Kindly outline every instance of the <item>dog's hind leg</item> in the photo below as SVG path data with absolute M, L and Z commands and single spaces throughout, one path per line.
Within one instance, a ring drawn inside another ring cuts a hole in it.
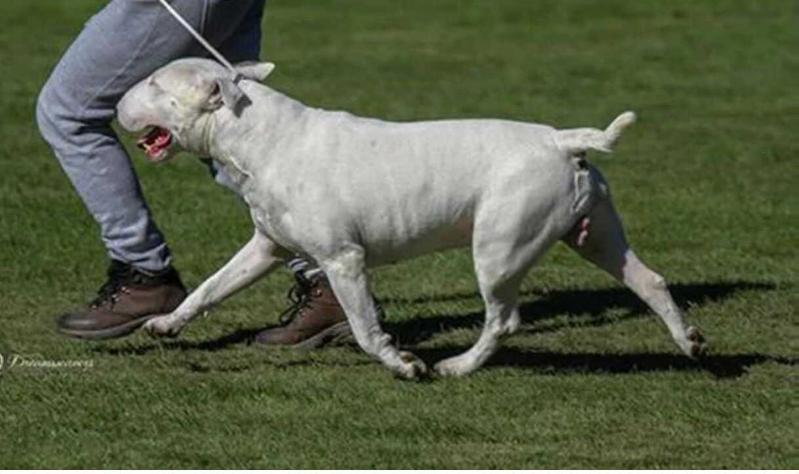
M 660 317 L 669 330 L 674 340 L 684 353 L 692 357 L 700 356 L 705 349 L 703 336 L 699 330 L 685 325 L 682 312 L 673 300 L 669 292 L 664 278 L 646 266 L 636 255 L 627 242 L 621 221 L 608 196 L 600 200 L 591 211 L 587 221 L 581 221 L 563 240 L 580 255 L 606 271 L 633 291 Z
M 527 229 L 527 233 L 535 236 L 528 240 L 519 228 L 524 226 L 525 219 L 512 217 L 491 211 L 492 216 L 485 221 L 477 220 L 473 244 L 473 258 L 480 291 L 485 305 L 485 317 L 484 326 L 478 341 L 466 352 L 444 360 L 435 365 L 436 373 L 448 376 L 460 376 L 469 374 L 479 368 L 498 348 L 502 338 L 515 332 L 520 324 L 517 304 L 519 287 L 524 276 L 537 259 L 550 247 L 556 239 L 549 228 Z
M 170 314 L 150 319 L 143 327 L 152 337 L 160 337 L 165 336 L 174 337 L 197 315 L 213 306 L 239 290 L 244 288 L 279 265 L 290 254 L 257 230 L 250 241 L 241 248 L 237 254 L 218 271 L 206 280 L 195 290 Z
M 517 304 L 519 282 L 515 281 L 509 281 L 499 285 L 481 285 L 481 291 L 485 305 L 485 320 L 483 329 L 477 342 L 466 352 L 439 362 L 435 365 L 435 370 L 438 374 L 446 376 L 463 376 L 474 372 L 494 354 L 498 348 L 502 337 L 511 334 L 518 328 L 519 318 Z
M 317 259 L 346 315 L 356 341 L 365 352 L 381 361 L 384 365 L 403 378 L 412 379 L 425 375 L 427 371 L 425 364 L 412 353 L 398 350 L 391 342 L 391 337 L 382 330 L 378 318 L 378 311 L 369 289 L 363 248 L 353 246 L 339 252 L 334 257 Z

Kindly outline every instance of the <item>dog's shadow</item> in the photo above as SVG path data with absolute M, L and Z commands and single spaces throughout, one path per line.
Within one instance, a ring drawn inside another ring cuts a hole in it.
M 531 296 L 535 298 L 519 305 L 519 313 L 526 330 L 536 333 L 551 332 L 574 327 L 596 327 L 652 314 L 650 309 L 629 289 L 621 287 L 602 289 L 569 289 L 544 292 L 530 291 L 522 293 L 522 300 Z M 436 334 L 457 329 L 482 327 L 485 313 L 480 311 L 466 314 L 444 315 L 385 323 L 386 330 L 397 337 L 402 344 L 412 346 L 427 340 Z M 680 307 L 699 306 L 723 300 L 737 293 L 745 291 L 774 291 L 777 285 L 769 283 L 738 281 L 707 283 L 687 283 L 670 285 L 669 290 Z M 474 299 L 480 301 L 480 296 L 477 292 L 415 298 L 392 298 L 383 300 L 386 305 L 396 304 L 411 305 Z M 569 316 L 566 321 L 544 324 L 548 320 L 565 315 Z M 614 309 L 624 310 L 622 315 L 610 317 L 607 312 Z
M 707 371 L 719 378 L 734 378 L 745 374 L 751 366 L 771 362 L 795 366 L 797 360 L 755 353 L 716 355 L 707 356 L 699 363 L 677 353 L 568 353 L 541 351 L 528 351 L 504 346 L 486 363 L 486 367 L 507 367 L 528 369 L 541 373 L 627 373 L 676 370 L 691 371 Z M 523 298 L 535 295 L 534 299 L 520 305 L 520 316 L 533 333 L 551 332 L 574 327 L 595 327 L 643 316 L 651 312 L 628 288 L 617 288 L 584 290 L 578 289 L 555 290 L 543 293 L 529 292 L 522 294 Z M 483 320 L 483 312 L 423 317 L 395 322 L 387 321 L 383 324 L 387 332 L 395 336 L 403 347 L 411 347 L 416 354 L 427 361 L 436 361 L 464 351 L 467 347 L 424 348 L 415 346 L 429 339 L 435 334 L 460 329 L 481 327 Z M 777 286 L 771 283 L 739 281 L 708 283 L 688 283 L 669 285 L 672 295 L 681 307 L 702 305 L 721 301 L 743 291 L 773 291 Z M 258 329 L 240 329 L 221 337 L 204 341 L 191 341 L 179 340 L 124 347 L 97 346 L 93 350 L 114 355 L 142 355 L 155 350 L 187 350 L 220 351 L 232 345 L 251 342 Z M 445 295 L 436 295 L 411 298 L 388 298 L 381 300 L 385 306 L 400 305 L 416 305 L 477 299 L 481 298 L 475 291 Z M 621 316 L 610 317 L 607 313 L 613 309 L 625 309 Z M 565 315 L 570 316 L 563 321 L 541 325 L 541 323 Z
M 737 378 L 747 373 L 750 367 L 768 362 L 793 366 L 799 364 L 799 359 L 756 353 L 710 355 L 698 360 L 693 360 L 679 353 L 625 353 L 621 354 L 581 352 L 569 353 L 546 351 L 530 351 L 509 347 L 501 347 L 486 363 L 483 367 L 493 367 L 523 369 L 539 374 L 546 374 L 550 375 L 586 373 L 602 374 L 621 374 L 670 371 L 707 372 L 720 379 Z M 467 348 L 461 347 L 432 348 L 415 348 L 413 352 L 425 361 L 436 361 L 459 354 Z
M 502 346 L 484 367 L 507 367 L 527 369 L 540 373 L 627 373 L 676 370 L 687 371 L 706 371 L 719 378 L 734 378 L 745 374 L 751 366 L 771 362 L 788 365 L 796 365 L 798 360 L 756 353 L 707 355 L 700 361 L 695 361 L 677 352 L 671 353 L 568 353 L 545 351 L 531 351 Z M 579 289 L 559 290 L 544 293 L 530 292 L 523 294 L 523 298 L 535 295 L 534 299 L 520 304 L 519 311 L 524 325 L 523 329 L 533 333 L 551 332 L 574 327 L 595 327 L 652 314 L 650 309 L 627 288 L 616 288 L 583 290 Z M 413 346 L 429 339 L 435 334 L 459 329 L 478 328 L 483 325 L 484 315 L 482 311 L 467 314 L 434 316 L 385 324 L 387 331 L 396 336 L 403 346 Z M 699 306 L 724 300 L 739 292 L 750 291 L 773 291 L 778 287 L 771 283 L 739 281 L 673 284 L 668 287 L 680 307 Z M 387 304 L 424 304 L 481 298 L 477 292 L 407 299 L 399 298 L 383 300 Z M 414 352 L 425 361 L 436 361 L 459 354 L 469 347 L 413 348 Z M 610 317 L 607 312 L 613 309 L 624 309 L 622 315 Z M 564 314 L 569 316 L 565 321 L 543 324 Z

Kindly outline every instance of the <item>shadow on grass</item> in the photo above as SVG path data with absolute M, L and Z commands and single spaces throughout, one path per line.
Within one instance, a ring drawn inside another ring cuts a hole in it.
M 794 365 L 796 360 L 758 354 L 712 355 L 698 362 L 676 353 L 630 353 L 626 354 L 568 353 L 526 351 L 504 347 L 485 366 L 526 368 L 545 373 L 625 373 L 676 370 L 707 371 L 720 378 L 732 378 L 744 375 L 750 366 L 770 362 Z M 628 289 L 620 287 L 605 289 L 572 289 L 525 293 L 522 297 L 536 296 L 534 300 L 522 303 L 519 308 L 522 319 L 527 325 L 564 315 L 572 315 L 566 321 L 541 328 L 531 328 L 534 333 L 557 331 L 566 328 L 600 326 L 648 314 L 651 310 Z M 429 339 L 433 334 L 464 328 L 475 328 L 482 325 L 484 315 L 480 313 L 438 316 L 385 323 L 386 331 L 396 336 L 396 340 L 404 347 L 414 346 Z M 671 293 L 680 306 L 699 305 L 720 301 L 742 291 L 773 291 L 777 285 L 761 282 L 731 281 L 726 282 L 674 284 L 670 286 Z M 240 329 L 224 336 L 204 341 L 192 341 L 178 340 L 123 347 L 97 346 L 95 351 L 113 355 L 142 355 L 157 350 L 190 350 L 219 351 L 236 344 L 249 343 L 260 329 Z M 479 294 L 475 292 L 435 296 L 426 296 L 409 299 L 399 298 L 383 299 L 383 304 L 417 304 L 474 299 L 479 299 Z M 467 347 L 415 348 L 414 352 L 427 361 L 439 360 L 464 351 Z M 627 309 L 623 315 L 610 317 L 605 314 L 615 308 Z
M 487 363 L 485 367 L 508 367 L 529 369 L 537 372 L 557 374 L 570 373 L 629 373 L 672 370 L 709 372 L 718 378 L 735 378 L 745 374 L 751 366 L 771 362 L 787 365 L 796 365 L 798 360 L 755 353 L 739 354 L 709 355 L 698 362 L 678 353 L 568 353 L 544 351 L 527 351 L 503 346 Z M 545 292 L 529 292 L 522 297 L 536 295 L 537 299 L 520 304 L 520 316 L 525 324 L 537 323 L 563 315 L 571 315 L 566 322 L 530 329 L 535 333 L 549 332 L 576 327 L 595 327 L 645 315 L 656 317 L 646 305 L 627 288 L 618 288 L 582 290 L 576 289 Z M 777 285 L 761 282 L 731 281 L 727 282 L 673 284 L 668 287 L 678 305 L 682 307 L 706 304 L 721 301 L 743 291 L 774 291 Z M 457 329 L 481 327 L 483 320 L 483 312 L 462 315 L 440 316 L 404 321 L 385 325 L 405 345 L 414 345 L 429 339 L 433 334 Z M 445 348 L 415 348 L 414 352 L 426 361 L 432 362 L 456 355 L 469 347 L 449 347 Z M 476 292 L 439 297 L 404 299 L 396 299 L 387 302 L 412 304 L 480 298 Z M 623 316 L 607 317 L 608 309 L 627 309 Z
M 596 327 L 646 315 L 656 316 L 631 290 L 622 287 L 603 289 L 577 289 L 555 290 L 548 292 L 526 292 L 521 299 L 532 296 L 537 298 L 520 304 L 519 311 L 523 323 L 532 324 L 565 315 L 571 315 L 566 322 L 530 329 L 535 333 L 551 332 L 574 327 Z M 434 334 L 459 329 L 481 327 L 484 317 L 482 311 L 467 314 L 437 316 L 385 323 L 386 331 L 396 336 L 402 345 L 415 345 L 428 339 Z M 674 284 L 669 286 L 672 295 L 680 307 L 702 305 L 723 300 L 737 293 L 745 291 L 774 291 L 777 285 L 770 283 L 739 281 L 726 282 Z M 480 298 L 479 294 L 475 292 L 451 295 L 423 297 L 408 299 L 385 299 L 385 304 L 414 304 Z M 606 313 L 612 309 L 627 309 L 623 315 L 610 317 Z
M 251 343 L 255 335 L 259 332 L 261 328 L 256 329 L 239 329 L 229 334 L 216 338 L 203 341 L 190 341 L 178 339 L 170 340 L 163 340 L 146 344 L 135 345 L 131 344 L 121 347 L 108 347 L 104 345 L 98 345 L 92 349 L 96 352 L 112 355 L 144 355 L 151 352 L 159 350 L 197 350 L 213 352 L 225 349 L 233 345 L 245 343 Z
M 754 353 L 709 355 L 697 361 L 677 353 L 625 353 L 621 354 L 603 353 L 568 353 L 545 351 L 528 351 L 514 348 L 502 347 L 483 367 L 504 367 L 526 369 L 537 373 L 554 375 L 579 373 L 600 374 L 620 374 L 671 371 L 686 371 L 707 372 L 718 378 L 736 378 L 746 374 L 751 366 L 771 362 L 783 365 L 797 365 L 797 359 Z M 434 362 L 463 352 L 468 347 L 449 347 L 445 348 L 426 349 L 418 348 L 413 352 L 427 362 Z

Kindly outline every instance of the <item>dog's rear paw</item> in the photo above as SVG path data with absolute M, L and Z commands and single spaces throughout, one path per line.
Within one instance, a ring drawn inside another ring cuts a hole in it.
M 473 362 L 466 356 L 461 355 L 453 357 L 440 361 L 434 366 L 436 373 L 442 376 L 451 376 L 455 377 L 468 375 L 477 368 Z
M 698 328 L 692 326 L 687 329 L 686 333 L 689 343 L 686 351 L 686 354 L 693 358 L 699 358 L 703 356 L 707 353 L 707 348 L 706 341 L 702 333 Z
M 397 375 L 403 378 L 411 380 L 425 378 L 428 374 L 428 369 L 424 362 L 411 352 L 405 351 L 400 351 L 399 356 L 401 361 L 401 365 L 396 370 Z
M 155 317 L 147 321 L 142 327 L 148 335 L 154 338 L 162 338 L 166 337 L 171 338 L 177 337 L 183 327 L 175 323 L 169 315 L 164 315 Z

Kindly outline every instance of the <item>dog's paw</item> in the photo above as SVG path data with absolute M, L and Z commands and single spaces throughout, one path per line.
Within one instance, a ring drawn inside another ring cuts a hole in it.
M 687 346 L 684 349 L 687 355 L 693 358 L 699 358 L 703 356 L 707 353 L 707 347 L 705 339 L 702 333 L 698 328 L 692 326 L 687 329 L 686 334 L 688 342 Z
M 183 327 L 183 326 L 170 315 L 164 315 L 160 316 L 157 316 L 147 321 L 142 327 L 145 332 L 150 336 L 154 338 L 162 338 L 166 337 L 171 338 L 177 337 Z
M 401 363 L 396 369 L 396 374 L 405 379 L 412 380 L 424 378 L 428 375 L 428 369 L 424 362 L 411 352 L 405 351 L 400 351 L 399 356 Z
M 476 369 L 470 361 L 462 356 L 456 356 L 441 361 L 434 365 L 434 369 L 436 373 L 442 376 L 456 377 L 468 375 Z

